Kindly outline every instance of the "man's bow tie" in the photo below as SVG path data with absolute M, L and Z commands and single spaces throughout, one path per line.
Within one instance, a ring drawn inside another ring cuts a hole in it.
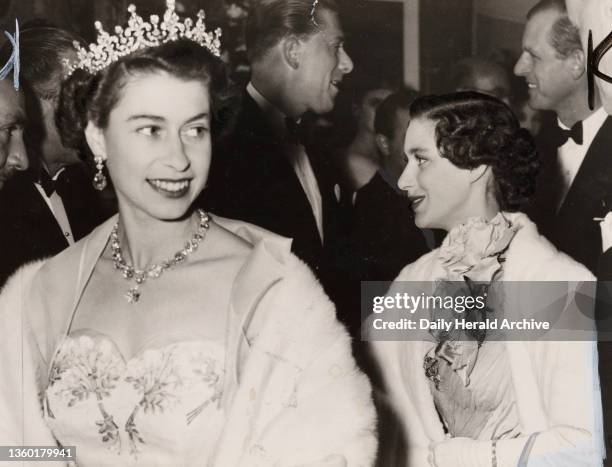
M 576 144 L 581 145 L 583 142 L 583 126 L 581 121 L 578 121 L 570 130 L 566 130 L 557 126 L 555 142 L 557 147 L 559 147 L 565 144 L 569 138 L 573 139 Z
M 56 180 L 52 179 L 46 170 L 41 169 L 39 175 L 38 173 L 38 178 L 37 182 L 43 189 L 47 197 L 50 197 L 56 190 Z
M 55 179 L 56 180 L 52 179 L 47 171 L 43 169 L 41 169 L 36 182 L 41 186 L 47 197 L 52 196 L 54 192 L 57 192 L 60 197 L 63 197 L 66 193 L 67 186 L 70 177 L 67 173 L 67 169 L 65 167 Z

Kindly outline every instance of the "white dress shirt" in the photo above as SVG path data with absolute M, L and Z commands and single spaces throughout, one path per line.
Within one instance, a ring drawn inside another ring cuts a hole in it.
M 563 188 L 561 197 L 557 209 L 561 206 L 575 178 L 593 140 L 605 121 L 608 115 L 602 107 L 582 121 L 583 131 L 583 142 L 580 146 L 570 137 L 558 150 L 558 160 L 563 182 Z M 569 130 L 559 119 L 558 124 L 562 129 Z
M 299 143 L 287 144 L 287 154 L 289 161 L 297 176 L 311 207 L 322 243 L 324 239 L 323 232 L 323 212 L 321 196 L 317 181 L 306 151 L 303 145 Z M 246 89 L 248 94 L 253 98 L 268 120 L 277 135 L 285 136 L 287 132 L 285 120 L 286 116 L 277 108 L 271 103 L 249 82 Z
M 75 244 L 75 241 L 68 218 L 63 202 L 59 194 L 55 191 L 49 196 L 47 196 L 43 188 L 39 183 L 34 183 L 41 196 L 48 206 L 60 227 L 64 236 L 66 239 L 69 245 Z M 53 181 L 57 181 L 58 177 L 65 170 L 62 167 L 52 178 Z

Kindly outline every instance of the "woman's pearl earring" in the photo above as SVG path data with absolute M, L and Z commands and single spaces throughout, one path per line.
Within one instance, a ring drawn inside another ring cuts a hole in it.
M 104 159 L 100 156 L 95 156 L 94 160 L 96 165 L 96 171 L 95 175 L 93 179 L 93 185 L 96 190 L 100 191 L 104 190 L 107 185 L 107 181 L 106 177 L 103 172 L 104 164 Z

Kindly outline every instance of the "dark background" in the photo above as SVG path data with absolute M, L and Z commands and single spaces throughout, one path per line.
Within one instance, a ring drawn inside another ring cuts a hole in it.
M 525 13 L 534 4 L 534 0 L 339 0 L 343 10 L 343 20 L 348 39 L 347 48 L 355 63 L 355 72 L 378 73 L 384 72 L 390 79 L 401 79 L 425 92 L 443 91 L 448 85 L 448 67 L 459 58 L 476 53 L 486 55 L 504 50 L 512 59 L 518 54 Z M 21 26 L 33 18 L 41 18 L 77 33 L 90 42 L 94 37 L 93 21 L 98 20 L 109 30 L 116 24 L 125 24 L 128 4 L 134 3 L 140 15 L 146 17 L 153 13 L 160 14 L 165 10 L 165 0 L 0 0 L 0 29 L 14 33 L 14 19 L 18 19 Z M 222 41 L 226 60 L 243 78 L 248 76 L 242 37 L 242 28 L 246 11 L 251 3 L 258 0 L 177 0 L 177 10 L 182 15 L 193 16 L 201 8 L 207 12 L 207 25 L 223 27 Z M 407 58 L 419 64 L 417 71 L 406 72 L 404 65 Z M 416 32 L 418 43 L 404 41 L 405 31 Z M 405 8 L 416 12 L 417 21 L 406 22 Z

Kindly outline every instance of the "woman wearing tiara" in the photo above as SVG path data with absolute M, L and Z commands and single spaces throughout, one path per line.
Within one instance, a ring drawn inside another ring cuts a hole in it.
M 24 267 L 10 281 L 0 297 L 0 326 L 6 334 L 0 349 L 3 373 L 0 385 L 0 438 L 2 444 L 75 446 L 78 466 L 363 466 L 371 465 L 376 447 L 374 416 L 368 380 L 354 367 L 348 335 L 335 318 L 334 308 L 307 267 L 290 253 L 290 241 L 248 224 L 219 218 L 191 207 L 206 183 L 217 119 L 226 83 L 216 35 L 205 31 L 203 20 L 180 22 L 171 3 L 160 25 L 158 17 L 144 23 L 131 6 L 129 27 L 111 37 L 99 28 L 98 44 L 79 52 L 79 60 L 63 87 L 59 120 L 65 142 L 77 148 L 86 140 L 99 169 L 93 183 L 100 188 L 106 184 L 104 163 L 117 193 L 120 212 L 83 240 L 57 257 Z
M 371 344 L 384 381 L 384 398 L 401 425 L 400 443 L 407 448 L 407 465 L 417 467 L 536 466 L 601 466 L 601 407 L 597 374 L 597 356 L 593 340 L 567 342 L 526 340 L 505 341 L 492 338 L 494 331 L 472 332 L 453 328 L 448 332 L 424 329 L 411 341 L 376 341 Z M 411 107 L 411 121 L 405 137 L 406 167 L 398 183 L 412 201 L 416 225 L 421 228 L 441 228 L 449 233 L 441 246 L 403 269 L 389 293 L 411 286 L 408 281 L 428 282 L 439 294 L 447 284 L 463 284 L 471 295 L 503 281 L 536 281 L 593 281 L 590 271 L 558 251 L 538 233 L 534 224 L 520 210 L 533 192 L 538 163 L 533 141 L 506 105 L 496 99 L 473 92 L 418 98 Z M 531 316 L 538 310 L 521 304 L 551 303 L 536 290 L 531 302 L 519 294 L 486 298 L 494 316 L 511 309 Z M 573 298 L 576 289 L 568 283 L 561 283 L 562 297 Z M 560 309 L 565 311 L 573 300 L 561 301 Z M 469 319 L 483 320 L 482 314 Z M 380 465 L 400 465 L 388 462 Z

